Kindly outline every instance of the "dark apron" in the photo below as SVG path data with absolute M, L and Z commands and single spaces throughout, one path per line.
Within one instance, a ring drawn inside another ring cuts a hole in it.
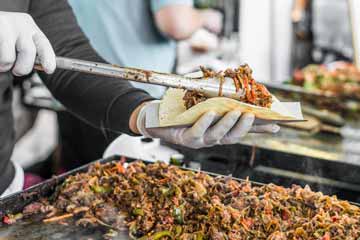
M 6 190 L 12 181 L 15 175 L 15 169 L 13 165 L 10 160 L 11 155 L 13 150 L 15 139 L 14 122 L 12 110 L 12 90 L 13 78 L 10 73 L 0 73 L 0 195 Z M 27 12 L 30 5 L 30 0 L 0 0 L 0 11 Z
M 14 142 L 15 135 L 14 134 L 14 123 L 12 111 L 12 77 L 10 74 L 2 73 L 0 75 L 0 193 L 4 192 L 11 182 L 14 176 L 14 168 L 10 161 L 10 157 L 12 153 Z

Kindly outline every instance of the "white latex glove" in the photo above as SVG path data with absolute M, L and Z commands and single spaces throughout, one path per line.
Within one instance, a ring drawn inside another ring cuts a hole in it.
M 216 10 L 210 9 L 207 9 L 203 10 L 199 10 L 200 12 L 200 14 L 203 20 L 203 27 L 214 33 L 219 34 L 221 31 L 223 27 L 223 17 L 222 13 Z
M 5 12 L 0 11 L 0 24 L 1 28 L 0 33 L 0 72 L 7 72 L 12 69 L 13 75 L 20 76 L 26 75 L 32 72 L 36 56 L 38 55 L 40 62 L 43 67 L 45 72 L 49 74 L 53 73 L 56 67 L 55 54 L 49 41 L 43 33 L 35 23 L 31 16 L 25 13 Z
M 253 123 L 255 118 L 253 114 L 247 113 L 242 114 L 239 110 L 235 110 L 228 113 L 216 122 L 218 118 L 215 112 L 211 112 L 205 113 L 192 127 L 175 127 L 153 128 L 145 128 L 146 107 L 150 105 L 146 104 L 140 111 L 137 120 L 137 127 L 141 134 L 147 137 L 155 138 L 159 138 L 168 142 L 185 146 L 194 149 L 213 146 L 217 144 L 232 144 L 239 143 L 242 138 L 249 132 L 259 132 L 276 133 L 280 129 L 278 125 L 273 124 L 253 126 Z

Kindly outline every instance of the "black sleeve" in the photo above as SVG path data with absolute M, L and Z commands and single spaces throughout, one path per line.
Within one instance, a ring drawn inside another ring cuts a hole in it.
M 41 74 L 42 79 L 54 96 L 57 99 L 70 111 L 77 116 L 94 126 L 103 130 L 119 133 L 126 133 L 131 134 L 129 127 L 129 122 L 130 116 L 134 109 L 142 103 L 152 99 L 148 94 L 141 90 L 134 88 L 127 82 L 119 79 L 102 77 L 81 73 L 59 70 L 51 75 Z M 49 39 L 54 49 L 57 56 L 62 56 L 100 62 L 105 62 L 93 49 L 78 24 L 70 6 L 66 0 L 32 0 L 30 6 L 30 13 L 40 28 Z

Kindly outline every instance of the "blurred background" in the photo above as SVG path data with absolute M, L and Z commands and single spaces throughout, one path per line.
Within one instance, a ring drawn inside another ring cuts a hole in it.
M 255 135 L 250 135 L 240 145 L 216 147 L 194 151 L 148 139 L 120 136 L 115 145 L 110 145 L 113 139 L 74 118 L 52 97 L 36 74 L 17 83 L 16 100 L 14 104 L 14 114 L 16 121 L 17 142 L 12 159 L 22 165 L 27 172 L 26 185 L 30 186 L 52 176 L 102 157 L 109 145 L 107 156 L 115 153 L 136 158 L 167 161 L 176 158 L 190 166 L 220 173 L 262 182 L 273 182 L 287 186 L 294 184 L 309 184 L 312 188 L 350 200 L 360 202 L 360 114 L 359 30 L 360 2 L 355 0 L 196 0 L 192 3 L 195 10 L 207 17 L 208 21 L 188 36 L 179 36 L 172 32 L 160 37 L 147 48 L 139 48 L 144 55 L 133 54 L 128 57 L 125 52 L 127 48 L 137 48 L 129 38 L 136 29 L 163 28 L 160 22 L 151 23 L 152 16 L 145 0 L 139 9 L 148 13 L 148 22 L 134 14 L 129 17 L 116 17 L 109 19 L 106 1 L 100 1 L 103 8 L 81 5 L 81 0 L 70 1 L 81 26 L 92 44 L 107 61 L 132 67 L 185 74 L 199 70 L 200 65 L 219 71 L 248 63 L 253 70 L 255 79 L 266 84 L 272 93 L 284 101 L 301 101 L 307 123 L 283 125 L 280 133 L 259 138 Z M 144 89 L 160 98 L 164 89 L 154 88 Z M 107 28 L 114 29 L 110 22 L 117 25 L 121 32 L 114 31 L 106 32 Z M 106 44 L 106 39 L 112 39 L 113 46 Z M 181 21 L 188 23 L 185 15 Z M 105 41 L 98 36 L 103 34 Z

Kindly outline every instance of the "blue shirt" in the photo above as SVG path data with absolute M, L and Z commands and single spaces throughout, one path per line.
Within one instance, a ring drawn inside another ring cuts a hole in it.
M 109 62 L 123 66 L 139 68 L 164 72 L 171 72 L 175 62 L 176 56 L 176 42 L 165 37 L 159 32 L 154 23 L 153 14 L 160 9 L 171 4 L 185 4 L 192 5 L 193 0 L 69 0 L 79 23 L 83 30 L 90 40 L 91 44 L 103 58 Z M 158 86 L 131 82 L 135 86 L 141 88 L 147 91 L 155 97 L 161 97 L 165 88 Z

